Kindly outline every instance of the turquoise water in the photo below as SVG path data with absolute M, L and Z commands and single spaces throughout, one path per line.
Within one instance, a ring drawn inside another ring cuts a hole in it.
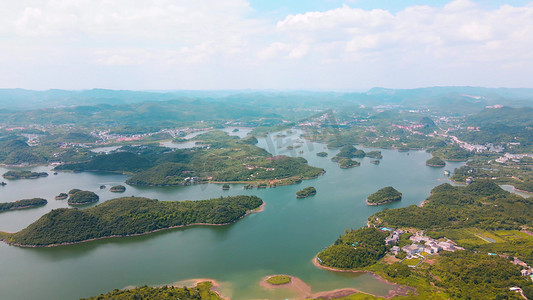
M 5 180 L 9 185 L 0 188 L 0 201 L 5 202 L 34 197 L 44 197 L 50 201 L 46 206 L 29 210 L 0 213 L 0 230 L 13 232 L 22 229 L 53 208 L 67 207 L 66 200 L 53 200 L 54 195 L 76 188 L 92 190 L 101 196 L 100 202 L 120 196 L 140 196 L 165 200 L 196 200 L 229 195 L 249 194 L 261 197 L 266 203 L 265 211 L 252 214 L 234 224 L 227 226 L 199 226 L 165 231 L 149 235 L 127 238 L 116 238 L 53 248 L 17 248 L 0 243 L 0 288 L 3 299 L 71 299 L 90 296 L 129 286 L 169 284 L 192 278 L 212 278 L 222 282 L 222 292 L 234 299 L 277 299 L 294 298 L 294 294 L 284 290 L 268 291 L 258 285 L 264 276 L 281 273 L 297 276 L 312 287 L 313 292 L 349 287 L 380 295 L 386 295 L 391 286 L 377 280 L 369 274 L 351 274 L 330 272 L 314 267 L 311 262 L 316 253 L 329 245 L 347 228 L 357 228 L 365 225 L 368 216 L 382 209 L 418 204 L 427 197 L 432 188 L 446 181 L 442 169 L 426 167 L 424 162 L 431 156 L 423 151 L 398 152 L 391 150 L 381 150 L 384 157 L 380 165 L 371 164 L 368 158 L 360 159 L 362 166 L 344 170 L 329 160 L 338 151 L 325 149 L 323 144 L 303 142 L 299 148 L 289 152 L 285 147 L 298 141 L 297 135 L 280 139 L 269 137 L 260 139 L 259 145 L 275 154 L 300 155 L 308 159 L 310 165 L 325 168 L 326 174 L 315 179 L 305 181 L 300 184 L 260 190 L 243 190 L 241 185 L 233 185 L 229 191 L 222 191 L 219 185 L 210 184 L 182 187 L 128 187 L 125 193 L 119 194 L 99 189 L 99 185 L 125 184 L 126 175 L 94 173 L 63 173 L 33 180 Z M 380 188 L 391 185 L 403 193 L 403 201 L 376 207 L 364 205 L 366 197 Z M 295 192 L 309 185 L 316 187 L 317 195 L 303 199 L 296 199 Z M 315 154 L 325 150 L 331 156 L 319 159 Z M 452 170 L 463 163 L 449 163 L 446 169 Z M 50 167 L 38 167 L 31 170 L 48 171 Z

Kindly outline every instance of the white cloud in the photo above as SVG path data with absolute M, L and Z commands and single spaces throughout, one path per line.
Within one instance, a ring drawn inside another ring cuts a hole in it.
M 471 0 L 455 0 L 442 7 L 412 6 L 394 13 L 384 9 L 365 10 L 355 7 L 358 2 L 327 11 L 312 11 L 287 16 L 279 20 L 258 18 L 246 0 L 207 0 L 199 1 L 177 0 L 140 1 L 124 0 L 28 0 L 14 1 L 0 0 L 0 75 L 3 87 L 15 86 L 45 88 L 57 81 L 56 87 L 84 87 L 105 86 L 108 82 L 121 83 L 115 74 L 125 76 L 124 84 L 116 88 L 338 88 L 385 86 L 402 86 L 465 84 L 476 85 L 532 85 L 526 77 L 533 69 L 533 3 L 522 6 L 503 5 L 497 8 L 489 8 Z M 84 71 L 84 80 L 74 84 L 76 77 L 70 76 L 73 71 Z M 43 81 L 43 73 L 54 72 Z M 128 86 L 126 82 L 135 82 L 136 86 Z

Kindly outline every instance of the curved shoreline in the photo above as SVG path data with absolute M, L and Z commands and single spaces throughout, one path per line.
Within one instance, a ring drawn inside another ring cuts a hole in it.
M 426 163 L 426 166 L 437 168 L 445 167 L 445 163 L 444 165 L 435 165 Z
M 403 199 L 401 197 L 397 199 L 388 200 L 383 202 L 377 203 L 369 203 L 367 198 L 366 200 L 366 204 L 370 206 L 377 206 L 390 203 L 400 201 Z
M 394 286 L 394 288 L 390 290 L 386 296 L 380 296 L 369 293 L 364 292 L 353 288 L 349 288 L 337 290 L 334 291 L 343 291 L 352 290 L 356 293 L 361 293 L 383 298 L 385 299 L 389 299 L 396 296 L 405 296 L 412 292 L 416 294 L 416 289 L 412 287 L 402 285 L 392 282 L 386 280 L 372 271 L 362 270 L 346 270 L 329 267 L 321 265 L 317 260 L 318 256 L 316 256 L 311 260 L 314 266 L 325 270 L 335 272 L 358 273 L 366 273 L 370 274 L 375 278 L 381 282 Z
M 131 237 L 145 235 L 161 231 L 179 228 L 194 226 L 223 226 L 232 224 L 252 213 L 260 212 L 264 210 L 265 203 L 264 200 L 262 205 L 252 210 L 248 211 L 242 216 L 234 221 L 229 223 L 216 224 L 206 223 L 194 223 L 190 224 L 173 226 L 164 228 L 156 229 L 151 231 L 140 233 L 124 235 L 114 235 L 95 238 L 72 242 L 68 242 L 56 244 L 42 245 L 24 245 L 16 243 L 10 243 L 5 240 L 10 238 L 8 237 L 1 240 L 2 241 L 9 245 L 24 248 L 48 248 L 53 247 L 70 245 L 100 240 L 112 238 L 127 237 Z

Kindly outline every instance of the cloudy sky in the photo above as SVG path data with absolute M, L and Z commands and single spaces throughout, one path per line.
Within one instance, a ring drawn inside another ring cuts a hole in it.
M 393 0 L 286 0 L 157 0 L 151 1 L 129 0 L 0 0 L 0 88 L 47 89 L 51 88 L 74 89 L 104 88 L 142 90 L 187 89 L 362 89 L 378 86 L 396 88 L 453 85 L 465 85 L 495 87 L 533 87 L 533 1 L 463 0 L 445 1 Z

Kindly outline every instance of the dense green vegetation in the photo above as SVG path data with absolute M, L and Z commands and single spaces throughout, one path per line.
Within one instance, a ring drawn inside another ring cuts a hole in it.
M 502 184 L 512 185 L 516 188 L 520 190 L 533 192 L 533 188 L 530 183 L 533 182 L 533 162 L 527 156 L 518 161 L 516 160 L 509 160 L 504 163 L 499 163 L 494 160 L 494 156 L 489 157 L 468 161 L 466 165 L 456 169 L 451 179 L 457 182 L 465 182 L 467 178 L 471 177 L 473 180 L 484 179 L 489 179 L 501 185 Z
M 364 227 L 359 229 L 350 231 L 336 240 L 334 244 L 318 254 L 319 263 L 324 266 L 342 269 L 352 269 L 361 268 L 375 263 L 384 255 L 387 250 L 384 240 L 388 235 L 388 233 L 379 231 L 378 229 L 371 227 Z
M 120 290 L 116 289 L 106 294 L 84 299 L 85 300 L 104 300 L 108 299 L 113 300 L 149 299 L 158 300 L 169 299 L 192 300 L 223 300 L 218 295 L 218 294 L 211 290 L 212 286 L 212 282 L 202 282 L 191 288 L 183 287 L 166 286 L 160 287 L 150 287 L 146 286 L 130 289 Z
M 228 184 L 223 184 L 222 187 L 223 190 L 229 190 L 230 189 L 230 185 Z
M 453 144 L 455 145 L 448 145 L 444 147 L 436 148 L 431 151 L 431 153 L 433 156 L 441 158 L 446 160 L 459 161 L 464 161 L 468 159 L 472 154 L 468 151 L 463 149 L 457 145 Z
M 343 158 L 338 161 L 338 165 L 341 166 L 339 167 L 345 169 L 353 167 L 361 165 L 360 164 L 360 163 L 356 161 L 349 158 Z
M 110 189 L 111 192 L 124 192 L 126 191 L 126 187 L 122 185 L 114 185 L 116 186 L 112 186 Z
M 55 198 L 55 200 L 63 200 L 68 198 L 68 194 L 64 193 L 62 193 L 58 194 Z
M 533 222 L 533 216 L 529 213 L 533 208 L 533 202 L 529 199 L 525 199 L 519 196 L 505 191 L 493 182 L 480 180 L 465 187 L 455 187 L 448 184 L 443 184 L 434 188 L 422 208 L 414 205 L 408 207 L 382 211 L 369 218 L 373 222 L 377 216 L 380 224 L 385 224 L 395 227 L 409 227 L 423 229 L 436 229 L 472 227 L 491 230 L 500 229 L 519 229 L 523 226 L 531 226 Z
M 366 203 L 369 205 L 379 205 L 392 202 L 401 200 L 402 198 L 402 193 L 401 193 L 391 186 L 389 186 L 380 189 L 374 193 L 372 194 L 366 199 Z
M 366 153 L 362 150 L 357 150 L 354 146 L 350 145 L 344 145 L 340 150 L 338 154 L 332 158 L 332 162 L 333 161 L 337 162 L 345 158 L 351 159 L 352 158 L 361 158 L 365 157 Z
M 72 195 L 82 190 L 78 189 L 74 188 L 74 189 L 69 190 L 68 195 Z
M 76 191 L 75 193 L 71 194 L 68 200 L 68 204 L 71 205 L 82 205 L 96 202 L 99 200 L 99 196 L 93 192 L 89 191 Z
M 438 157 L 437 158 L 436 156 L 431 158 L 426 161 L 426 165 L 433 167 L 444 167 L 446 165 L 445 161 L 444 161 Z
M 146 158 L 130 152 L 120 152 L 116 153 L 112 153 L 107 155 L 100 155 L 87 162 L 66 164 L 57 166 L 54 170 L 83 171 L 96 171 L 119 172 L 121 173 L 134 172 L 149 168 L 151 165 L 150 161 Z
M 26 143 L 26 139 L 19 136 L 13 136 L 1 137 L 0 135 L 0 162 L 6 164 L 10 165 L 31 164 L 42 164 L 46 162 L 46 160 L 42 154 L 38 152 L 35 148 L 31 147 Z
M 113 236 L 124 236 L 147 233 L 158 230 L 198 223 L 213 224 L 225 224 L 235 222 L 249 211 L 258 208 L 263 202 L 260 198 L 253 196 L 236 196 L 198 201 L 160 201 L 151 199 L 134 197 L 127 197 L 110 200 L 94 207 L 82 210 L 78 209 L 56 209 L 46 214 L 26 228 L 10 236 L 8 242 L 17 245 L 29 245 L 36 246 L 55 245 L 85 241 L 91 239 Z
M 533 180 L 529 180 L 515 184 L 515 188 L 516 188 L 520 190 L 529 192 L 533 193 Z
M 3 177 L 7 179 L 35 179 L 41 177 L 47 177 L 49 174 L 46 172 L 35 172 L 23 170 L 19 170 L 15 171 L 12 170 L 7 172 L 3 174 Z
M 287 284 L 291 282 L 291 278 L 290 276 L 282 275 L 274 275 L 276 276 L 272 276 L 265 281 L 268 283 L 274 285 L 280 285 Z
M 272 156 L 266 151 L 256 146 L 220 131 L 213 131 L 195 137 L 201 144 L 210 144 L 210 149 L 181 150 L 154 154 L 146 153 L 141 153 L 140 156 L 153 160 L 153 167 L 138 173 L 130 178 L 126 182 L 133 185 L 149 185 L 153 186 L 182 185 L 207 181 L 224 182 L 253 182 L 267 180 L 280 180 L 294 178 L 301 178 L 305 179 L 317 177 L 323 173 L 323 169 L 309 166 L 305 159 L 285 156 Z
M 42 206 L 47 204 L 47 200 L 42 198 L 34 198 L 30 199 L 25 199 L 12 202 L 10 202 L 0 203 L 0 212 L 10 210 L 16 210 L 29 208 L 33 207 Z
M 297 199 L 298 198 L 303 198 L 311 196 L 316 194 L 316 190 L 314 187 L 310 186 L 296 192 Z
M 382 159 L 383 157 L 381 151 L 379 151 L 373 150 L 375 151 L 370 151 L 366 153 L 366 157 L 368 157 L 378 159 Z
M 520 267 L 512 264 L 507 260 L 503 258 L 495 256 L 490 256 L 485 253 L 473 253 L 469 251 L 458 251 L 454 253 L 441 253 L 442 257 L 436 265 L 432 268 L 431 272 L 442 280 L 434 282 L 437 286 L 445 288 L 452 298 L 457 299 L 518 299 L 518 297 L 508 298 L 512 292 L 508 291 L 510 287 L 517 286 L 522 287 L 527 297 L 533 296 L 533 283 L 520 275 Z

